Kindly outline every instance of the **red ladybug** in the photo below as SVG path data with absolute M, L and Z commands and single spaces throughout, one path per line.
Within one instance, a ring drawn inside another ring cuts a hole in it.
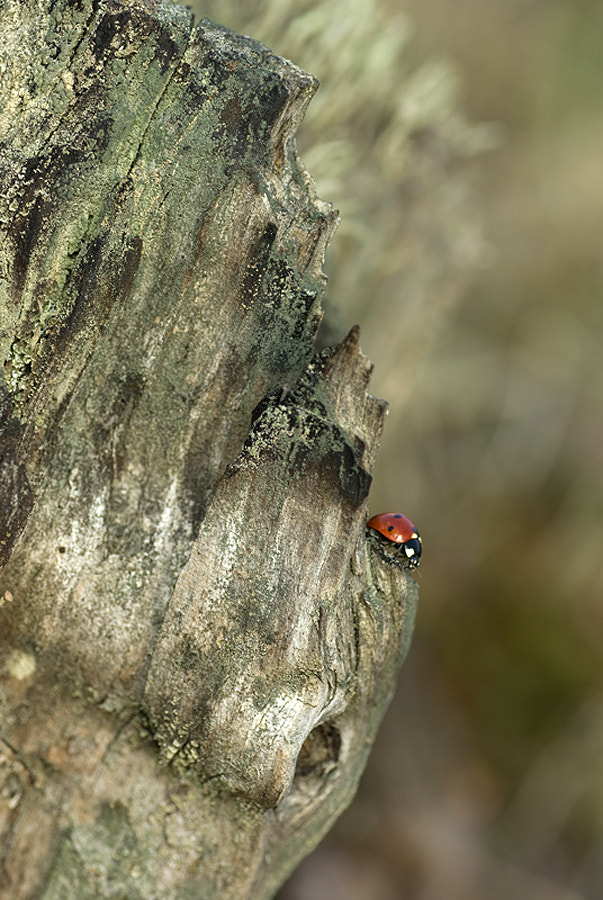
M 378 533 L 386 540 L 385 548 L 395 550 L 394 554 L 387 553 L 399 562 L 406 568 L 415 568 L 419 566 L 422 548 L 422 543 L 420 535 L 409 518 L 403 514 L 390 512 L 377 515 L 367 521 L 367 527 Z

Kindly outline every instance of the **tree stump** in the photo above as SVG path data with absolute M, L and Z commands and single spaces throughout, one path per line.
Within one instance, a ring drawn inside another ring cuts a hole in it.
M 387 562 L 365 537 L 367 498 L 386 405 L 366 393 L 371 366 L 360 352 L 355 328 L 337 348 L 313 356 L 323 286 L 322 257 L 338 216 L 319 199 L 296 154 L 295 133 L 317 81 L 261 45 L 170 4 L 145 0 L 11 1 L 2 6 L 0 157 L 1 386 L 0 392 L 0 896 L 8 898 L 269 898 L 351 800 L 409 642 L 417 589 L 407 572 Z

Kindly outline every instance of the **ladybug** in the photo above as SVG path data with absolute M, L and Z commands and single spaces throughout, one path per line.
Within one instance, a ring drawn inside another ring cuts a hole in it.
M 381 535 L 381 546 L 386 552 L 387 556 L 399 562 L 404 568 L 415 568 L 419 566 L 422 549 L 421 537 L 410 519 L 403 514 L 390 512 L 378 514 L 367 521 L 367 527 Z

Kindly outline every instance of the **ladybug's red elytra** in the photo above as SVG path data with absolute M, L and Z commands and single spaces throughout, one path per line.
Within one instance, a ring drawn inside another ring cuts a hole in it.
M 404 514 L 389 512 L 377 515 L 368 520 L 367 527 L 381 535 L 387 542 L 386 546 L 394 545 L 395 552 L 391 557 L 407 568 L 415 568 L 419 566 L 422 548 L 421 537 L 410 519 Z

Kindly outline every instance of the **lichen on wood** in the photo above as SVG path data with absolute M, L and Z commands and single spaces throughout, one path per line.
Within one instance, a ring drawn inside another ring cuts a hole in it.
M 367 498 L 386 406 L 366 393 L 371 366 L 360 353 L 356 329 L 337 349 L 312 357 L 323 286 L 322 259 L 338 215 L 318 198 L 295 150 L 295 131 L 317 86 L 315 79 L 255 43 L 169 3 L 108 1 L 12 3 L 2 6 L 0 174 L 0 345 L 3 363 L 0 396 L 0 734 L 4 806 L 0 818 L 0 879 L 11 898 L 93 896 L 251 898 L 268 897 L 351 799 L 412 630 L 416 589 L 411 577 L 375 556 L 364 538 Z

